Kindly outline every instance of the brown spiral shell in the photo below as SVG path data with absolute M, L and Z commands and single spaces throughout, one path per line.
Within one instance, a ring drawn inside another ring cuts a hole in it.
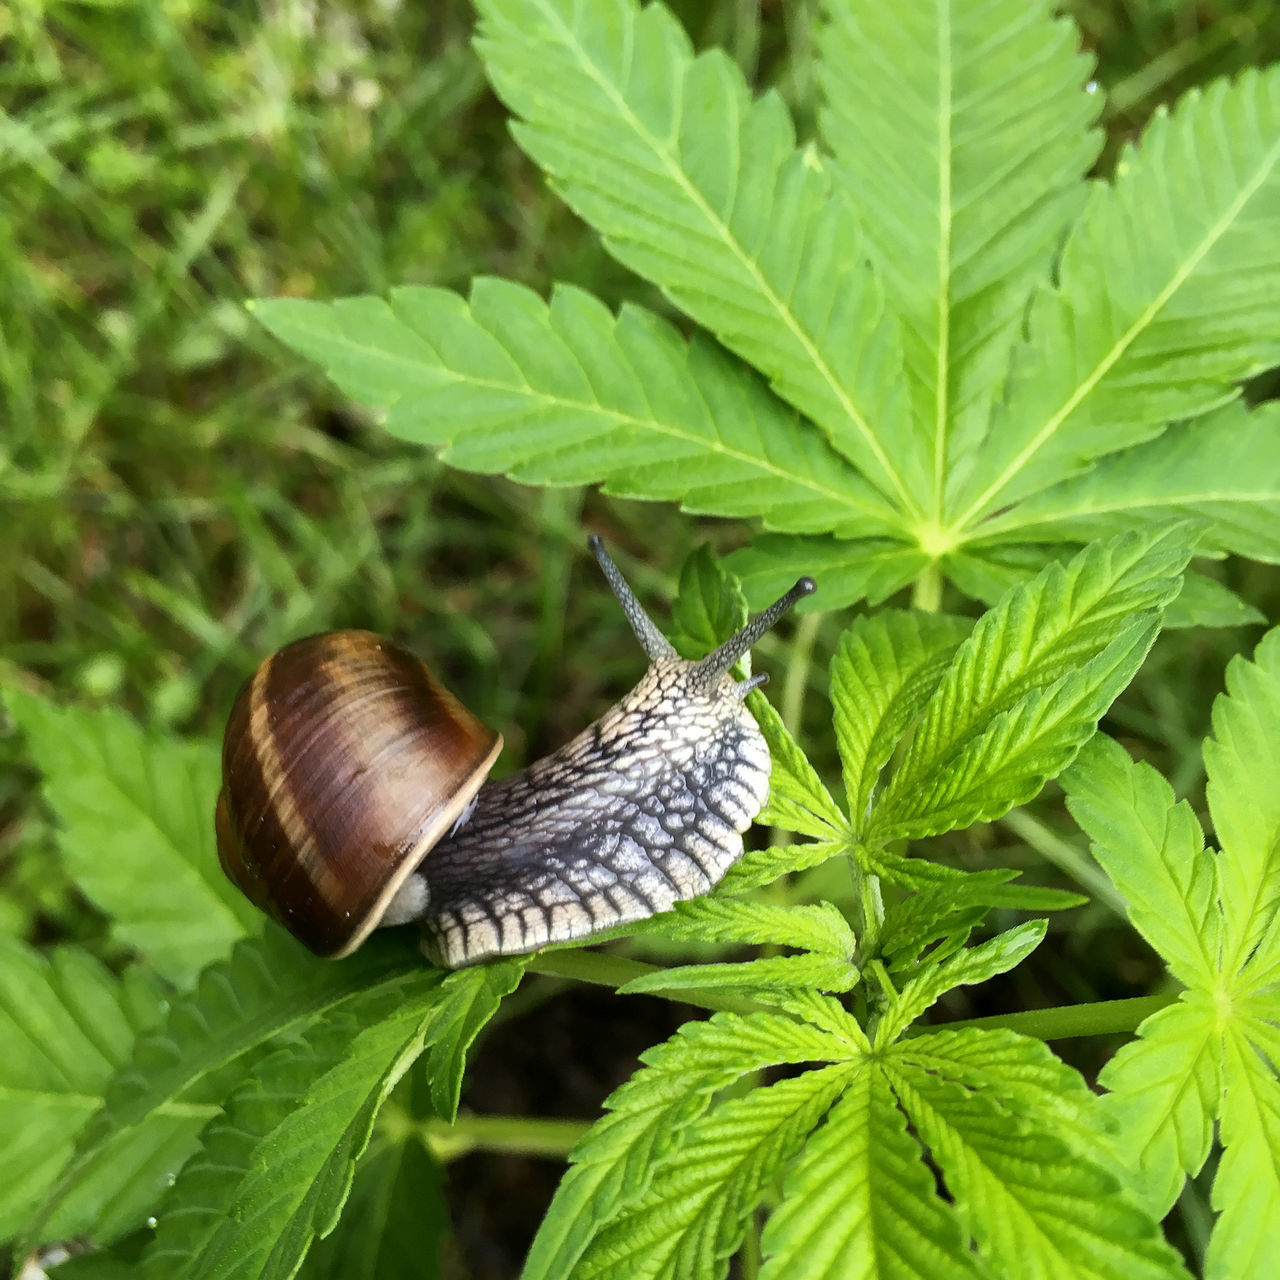
M 266 660 L 242 690 L 230 715 L 223 756 L 223 784 L 216 811 L 218 853 L 225 873 L 251 899 L 320 956 L 337 957 L 353 951 L 376 925 L 397 890 L 442 835 L 450 829 L 482 785 L 503 740 L 462 706 L 412 653 L 384 637 L 363 631 L 338 631 L 296 640 Z

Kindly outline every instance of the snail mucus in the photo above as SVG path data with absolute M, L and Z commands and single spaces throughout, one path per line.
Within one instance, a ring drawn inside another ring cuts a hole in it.
M 642 679 L 618 703 L 564 746 L 516 773 L 488 782 L 503 739 L 464 708 L 411 652 L 390 640 L 366 631 L 335 631 L 295 641 L 266 659 L 241 691 L 229 718 L 223 749 L 223 784 L 215 812 L 221 867 L 246 896 L 322 957 L 347 956 L 376 928 L 419 921 L 427 958 L 449 968 L 588 936 L 662 911 L 712 889 L 743 852 L 742 835 L 767 798 L 771 760 L 763 737 L 743 699 L 768 677 L 734 680 L 729 669 L 757 640 L 815 586 L 807 577 L 701 661 L 683 660 L 651 620 L 596 537 L 589 543 L 650 663 Z

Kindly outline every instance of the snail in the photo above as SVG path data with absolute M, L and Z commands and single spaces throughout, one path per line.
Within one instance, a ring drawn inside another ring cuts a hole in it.
M 242 892 L 319 955 L 337 958 L 351 953 L 376 927 L 420 921 L 426 957 L 448 969 L 586 936 L 657 913 L 712 889 L 743 851 L 742 835 L 766 800 L 771 761 L 763 736 L 743 700 L 767 675 L 736 681 L 729 670 L 815 583 L 807 577 L 700 662 L 683 660 L 649 617 L 596 537 L 591 548 L 650 662 L 644 677 L 615 706 L 566 745 L 507 778 L 485 781 L 503 740 L 464 708 L 414 655 L 391 640 L 363 631 L 337 631 L 297 640 L 266 659 L 241 691 L 230 715 L 223 748 L 223 784 L 215 810 L 221 867 Z

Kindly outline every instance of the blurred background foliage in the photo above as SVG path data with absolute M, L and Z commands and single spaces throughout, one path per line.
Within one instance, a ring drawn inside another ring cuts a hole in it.
M 295 634 L 349 624 L 391 631 L 429 656 L 467 703 L 506 734 L 511 765 L 570 736 L 638 675 L 641 660 L 583 551 L 586 528 L 600 530 L 660 617 L 685 555 L 704 540 L 723 552 L 744 541 L 745 529 L 576 490 L 542 491 L 445 470 L 426 454 L 387 437 L 258 328 L 241 304 L 253 296 L 331 297 L 419 281 L 464 289 L 475 274 L 499 274 L 545 292 L 553 281 L 574 281 L 615 305 L 627 298 L 665 309 L 661 299 L 614 264 L 515 147 L 469 43 L 474 16 L 464 0 L 252 0 L 230 5 L 208 0 L 12 0 L 0 9 L 0 681 L 20 680 L 65 699 L 122 706 L 144 721 L 185 734 L 216 735 L 237 686 L 264 653 Z M 1074 0 L 1070 5 L 1110 98 L 1103 172 L 1157 106 L 1210 79 L 1280 57 L 1280 7 L 1271 0 Z M 1199 743 L 1229 655 L 1253 647 L 1258 630 L 1167 634 L 1108 724 L 1199 803 Z M 33 940 L 74 939 L 104 950 L 101 924 L 58 872 L 52 833 L 19 742 L 0 731 L 0 931 Z M 698 45 L 722 44 L 757 83 L 786 97 L 803 136 L 813 135 L 812 0 L 681 0 L 673 5 Z M 994 999 L 1023 1007 L 1144 992 L 1158 972 L 1140 943 L 1101 905 L 1062 917 L 1056 958 L 1020 967 Z M 824 712 L 825 667 L 844 619 L 833 615 L 761 645 L 758 659 L 820 768 L 837 778 Z M 1071 832 L 1052 793 L 1024 826 L 978 827 L 940 851 L 978 865 L 988 857 L 1052 881 L 1040 855 Z M 1264 565 L 1230 564 L 1226 580 L 1271 619 L 1280 616 L 1280 577 Z

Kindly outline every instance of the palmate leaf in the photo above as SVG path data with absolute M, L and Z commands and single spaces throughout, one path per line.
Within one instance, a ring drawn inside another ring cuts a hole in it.
M 998 816 L 1034 795 L 1046 780 L 1070 762 L 1112 700 L 1131 679 L 1157 632 L 1161 607 L 1176 594 L 1188 553 L 1182 545 L 1186 530 L 1177 526 L 1152 533 L 1127 535 L 1086 549 L 1064 568 L 1054 563 L 979 620 L 930 700 L 905 756 L 873 807 L 864 838 L 869 844 L 928 835 Z
M 262 915 L 232 886 L 218 865 L 213 838 L 212 802 L 217 793 L 219 766 L 216 751 L 204 743 L 180 743 L 148 733 L 130 718 L 112 709 L 64 708 L 12 688 L 5 693 L 5 705 L 22 730 L 43 778 L 43 794 L 60 822 L 59 849 L 70 874 L 84 894 L 110 917 L 112 935 L 120 944 L 144 953 L 160 974 L 185 987 L 207 963 L 224 957 L 239 939 L 262 928 Z
M 389 299 L 351 298 L 328 304 L 281 299 L 256 303 L 256 314 L 273 333 L 324 367 L 335 383 L 355 399 L 386 410 L 385 429 L 410 441 L 441 446 L 444 460 L 463 469 L 506 474 L 524 483 L 557 485 L 601 482 L 608 491 L 628 496 L 679 500 L 689 510 L 724 515 L 763 515 L 775 529 L 870 532 L 884 526 L 880 500 L 854 470 L 755 379 L 704 337 L 687 343 L 670 325 L 638 307 L 626 306 L 618 317 L 581 289 L 558 287 L 549 304 L 513 283 L 479 278 L 468 301 L 447 290 L 410 287 L 393 290 Z
M 477 46 L 497 92 L 521 121 L 513 132 L 571 206 L 599 231 L 614 257 L 663 289 L 676 305 L 770 378 L 778 392 L 813 420 L 884 496 L 882 514 L 892 527 L 891 509 L 914 510 L 925 477 L 923 440 L 909 429 L 896 322 L 885 310 L 853 218 L 815 154 L 797 148 L 792 123 L 776 94 L 752 101 L 740 70 L 718 49 L 694 57 L 687 35 L 660 3 L 642 9 L 632 0 L 480 0 L 481 30 Z
M 942 2 L 899 6 L 828 1 L 818 39 L 818 78 L 827 103 L 820 120 L 843 186 L 865 229 L 870 252 L 902 321 L 905 362 L 916 421 L 929 449 L 928 513 L 940 520 L 946 477 L 981 437 L 991 397 L 1000 386 L 1032 286 L 1045 282 L 1059 240 L 1085 201 L 1083 178 L 1097 157 L 1101 133 L 1090 129 L 1101 108 L 1101 94 L 1084 92 L 1092 63 L 1079 52 L 1079 35 L 1071 22 L 1054 18 L 1047 0 L 1000 0 L 996 3 Z
M 1119 1170 L 1104 1163 L 1105 1145 L 1082 1094 L 1084 1085 L 1040 1043 L 1007 1033 L 974 1037 L 972 1033 L 937 1033 L 892 1046 L 883 1062 L 886 1076 L 945 1180 L 961 1220 L 997 1273 L 1033 1280 L 1123 1280 L 1134 1277 L 1186 1277 L 1175 1251 L 1163 1241 L 1153 1220 L 1128 1192 Z M 1000 1046 L 1001 1053 L 988 1053 L 984 1039 Z
M 1226 551 L 1273 562 L 1280 559 L 1280 405 L 1271 402 L 1251 409 L 1242 401 L 1234 401 L 1199 419 L 1173 425 L 1158 438 L 1100 459 L 1092 469 L 1014 506 L 984 523 L 982 542 L 1018 539 L 1088 541 L 1133 527 L 1177 517 L 1197 519 L 1203 531 L 1200 547 L 1205 551 Z
M 975 1280 L 986 1273 L 968 1249 L 954 1208 L 935 1196 L 934 1180 L 881 1071 L 864 1069 L 851 1079 L 840 1098 L 786 1175 L 782 1202 L 766 1223 L 761 1242 L 766 1259 L 760 1280 L 911 1280 L 926 1276 L 934 1280 Z
M 161 1018 L 166 990 L 142 969 L 133 967 L 117 979 L 86 953 L 65 947 L 44 958 L 15 940 L 0 939 L 0 1141 L 4 1173 L 0 1180 L 0 1242 L 12 1239 L 31 1217 L 73 1152 L 74 1137 L 101 1104 L 107 1083 L 127 1057 L 137 1034 Z M 194 1106 L 156 1111 L 147 1124 L 119 1139 L 113 1176 L 84 1187 L 49 1226 L 47 1238 L 70 1238 L 93 1228 L 96 1239 L 108 1242 L 143 1219 L 170 1173 L 192 1151 L 196 1135 L 214 1108 Z
M 1280 71 L 1246 72 L 1233 84 L 1218 82 L 1185 96 L 1172 114 L 1157 113 L 1137 149 L 1123 154 L 1113 186 L 1097 185 L 1067 241 L 1054 288 L 1040 291 L 1030 311 L 1028 340 L 1015 351 L 1009 388 L 968 474 L 956 477 L 950 504 L 956 526 L 969 527 L 983 515 L 1060 481 L 1090 458 L 1133 445 L 1158 433 L 1164 423 L 1200 414 L 1235 396 L 1234 383 L 1280 360 L 1280 136 Z

